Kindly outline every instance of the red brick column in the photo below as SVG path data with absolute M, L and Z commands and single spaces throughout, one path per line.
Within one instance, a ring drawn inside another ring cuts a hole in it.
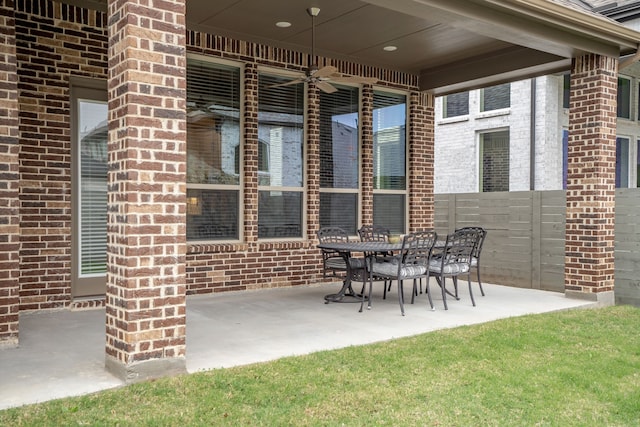
M 308 85 L 307 118 L 306 146 L 307 156 L 306 170 L 307 180 L 307 236 L 309 240 L 317 239 L 316 233 L 319 228 L 319 214 L 320 198 L 319 194 L 320 186 L 320 156 L 319 152 L 320 136 L 320 99 L 319 90 L 313 85 Z
M 361 202 L 362 206 L 361 217 L 362 224 L 373 224 L 373 88 L 369 85 L 364 85 L 362 91 L 362 107 L 360 124 L 362 144 L 361 149 L 361 166 L 362 170 L 361 185 Z
M 565 260 L 565 290 L 567 295 L 595 300 L 605 304 L 613 304 L 614 274 L 614 231 L 616 138 L 617 74 L 618 60 L 613 58 L 591 54 L 573 59 L 571 80 L 568 159 Z
M 433 228 L 434 220 L 434 99 L 432 95 L 424 93 L 412 92 L 410 96 L 409 117 L 409 140 L 408 144 L 409 154 L 409 216 L 410 220 L 409 231 Z
M 186 302 L 185 266 L 186 256 L 186 107 L 185 0 L 169 0 L 151 5 L 147 2 L 135 0 L 109 0 L 109 89 L 108 264 L 106 302 L 106 366 L 113 373 L 128 382 L 185 372 Z
M 14 347 L 18 345 L 19 291 L 19 251 L 20 247 L 19 210 L 19 157 L 18 108 L 17 68 L 14 5 L 14 0 L 0 0 L 0 347 Z

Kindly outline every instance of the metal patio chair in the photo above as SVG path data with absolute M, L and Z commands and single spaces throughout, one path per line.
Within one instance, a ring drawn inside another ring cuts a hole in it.
M 401 251 L 394 257 L 394 261 L 390 262 L 388 260 L 373 262 L 371 265 L 370 277 L 374 277 L 385 278 L 391 280 L 397 280 L 398 284 L 398 299 L 402 315 L 405 316 L 404 305 L 404 296 L 403 281 L 407 279 L 413 279 L 412 300 L 413 303 L 416 292 L 417 284 L 417 280 L 423 277 L 429 278 L 429 263 L 432 253 L 433 247 L 437 238 L 437 234 L 433 231 L 418 231 L 404 236 Z M 370 308 L 371 302 L 372 280 L 369 281 L 369 295 L 368 299 Z M 432 310 L 433 308 L 433 301 L 427 287 L 427 293 Z M 362 303 L 364 305 L 364 297 Z
M 487 234 L 487 230 L 481 227 L 464 227 L 457 230 L 471 230 L 479 232 L 479 239 L 473 252 L 471 262 L 471 269 L 476 271 L 477 280 L 482 296 L 486 296 L 485 295 L 482 285 L 480 274 L 480 257 L 483 245 L 485 239 Z
M 479 240 L 479 231 L 466 229 L 457 231 L 448 235 L 443 248 L 436 254 L 434 254 L 429 263 L 429 274 L 435 277 L 441 289 L 445 311 L 448 309 L 446 298 L 446 294 L 449 293 L 446 288 L 446 278 L 452 278 L 454 286 L 454 294 L 449 294 L 458 299 L 458 277 L 465 275 L 467 276 L 469 292 L 473 306 L 476 306 L 472 291 L 470 275 L 471 267 L 471 260 L 476 246 Z M 429 281 L 427 281 L 427 291 L 429 294 Z
M 326 249 L 322 249 L 323 269 L 323 277 L 338 277 L 345 281 L 345 276 L 349 270 L 346 263 L 348 258 L 350 269 L 352 275 L 351 279 L 363 278 L 365 262 L 363 258 L 357 258 L 349 256 L 345 259 L 344 255 L 337 251 Z M 341 242 L 348 242 L 349 238 L 347 234 L 342 228 L 336 227 L 324 227 L 317 230 L 317 236 L 320 243 Z
M 390 230 L 384 227 L 372 225 L 363 225 L 357 230 L 361 241 L 366 242 L 389 242 Z M 386 257 L 393 257 L 393 253 L 378 253 L 373 255 L 376 257 L 376 261 L 388 261 L 392 259 Z M 392 281 L 383 279 L 385 284 L 383 298 L 386 299 L 387 291 L 391 290 Z

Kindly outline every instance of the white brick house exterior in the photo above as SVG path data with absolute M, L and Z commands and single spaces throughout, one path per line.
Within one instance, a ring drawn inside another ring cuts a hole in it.
M 469 115 L 444 118 L 444 97 L 437 97 L 435 101 L 435 193 L 464 193 L 481 191 L 480 134 L 488 131 L 509 130 L 509 191 L 548 190 L 564 189 L 566 168 L 563 159 L 564 154 L 563 133 L 569 128 L 569 110 L 563 107 L 564 75 L 549 75 L 541 77 L 513 82 L 510 86 L 510 108 L 481 113 L 480 105 L 482 89 L 469 91 Z M 640 187 L 638 183 L 640 156 L 640 66 L 637 61 L 620 71 L 620 77 L 629 81 L 629 118 L 617 117 L 617 138 L 628 141 L 628 151 L 620 153 L 628 163 L 618 164 L 626 173 L 627 181 L 623 180 L 622 187 Z M 592 7 L 608 6 L 612 8 L 609 12 L 603 10 L 599 11 L 633 29 L 640 29 L 640 18 L 636 17 L 639 2 L 618 2 L 618 7 L 615 3 L 592 1 Z
M 550 75 L 514 82 L 510 84 L 511 104 L 509 108 L 485 112 L 480 111 L 481 90 L 469 91 L 469 115 L 443 118 L 444 97 L 437 97 L 435 103 L 435 193 L 460 193 L 481 191 L 480 182 L 480 134 L 487 131 L 508 130 L 510 147 L 509 191 L 548 190 L 563 189 L 563 131 L 568 129 L 569 117 L 567 108 L 563 108 L 563 75 Z M 633 64 L 621 72 L 620 77 L 630 80 L 630 119 L 619 117 L 617 121 L 617 137 L 629 140 L 628 154 L 628 187 L 636 187 L 638 176 L 638 143 L 640 139 L 640 65 Z M 534 160 L 532 169 L 532 151 Z M 532 92 L 535 97 L 532 103 Z

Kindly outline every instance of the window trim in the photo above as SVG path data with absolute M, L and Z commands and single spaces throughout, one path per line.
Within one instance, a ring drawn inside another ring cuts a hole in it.
M 471 95 L 470 91 L 456 92 L 458 94 L 463 93 L 467 93 L 467 113 L 458 115 L 450 116 L 447 113 L 448 97 L 452 95 L 457 94 L 455 93 L 445 95 L 441 97 L 441 119 L 444 121 L 460 121 L 468 119 L 470 115 L 470 106 L 471 102 L 470 101 Z
M 479 100 L 478 107 L 480 116 L 486 117 L 490 115 L 497 115 L 508 114 L 512 108 L 511 91 L 511 82 L 503 83 L 481 88 L 479 91 Z M 485 90 L 494 87 L 502 86 L 507 84 L 509 87 L 509 106 L 495 109 L 487 110 L 484 109 L 484 104 Z
M 400 194 L 405 196 L 404 210 L 405 214 L 404 223 L 405 228 L 404 233 L 408 230 L 410 219 L 409 205 L 410 171 L 409 144 L 410 146 L 410 92 L 378 86 L 374 86 L 372 92 L 372 102 L 376 92 L 385 92 L 405 96 L 405 183 L 405 190 L 375 189 L 375 177 L 372 163 L 372 197 L 377 194 L 383 195 L 388 194 Z M 360 166 L 362 176 L 362 160 Z M 373 139 L 373 128 L 371 132 Z M 372 210 L 374 208 L 372 199 Z M 463 116 L 455 116 L 458 118 Z M 373 126 L 373 119 L 372 121 L 372 128 Z M 362 207 L 362 200 L 360 204 Z M 373 163 L 373 154 L 372 161 Z
M 625 140 L 626 142 L 627 155 L 626 158 L 627 163 L 626 172 L 626 178 L 627 182 L 626 186 L 616 186 L 616 188 L 623 188 L 621 189 L 629 188 L 633 188 L 632 185 L 634 181 L 632 178 L 632 166 L 634 162 L 632 153 L 633 149 L 632 144 L 634 138 L 628 135 L 616 135 L 616 163 L 615 168 L 617 173 L 617 157 L 618 159 L 617 150 L 617 144 L 618 140 Z M 616 173 L 615 180 L 617 184 L 618 179 L 619 179 Z
M 478 182 L 478 193 L 489 193 L 484 191 L 483 190 L 483 183 L 484 169 L 483 164 L 484 142 L 483 135 L 492 133 L 505 132 L 505 131 L 509 133 L 509 188 L 507 191 L 511 192 L 511 136 L 509 127 L 501 127 L 497 128 L 485 129 L 477 131 L 478 153 L 478 173 L 477 175 L 479 179 Z
M 319 179 L 318 189 L 319 193 L 324 193 L 335 194 L 339 193 L 344 194 L 356 194 L 356 200 L 357 206 L 355 210 L 356 220 L 355 226 L 356 230 L 361 226 L 363 195 L 363 129 L 362 125 L 363 95 L 363 85 L 359 84 L 351 84 L 340 83 L 332 85 L 337 87 L 354 88 L 358 88 L 358 140 L 357 144 L 358 150 L 358 184 L 356 188 L 326 188 L 321 186 L 320 181 L 320 176 L 321 172 L 318 168 L 318 181 Z M 318 222 L 320 222 L 320 206 L 318 206 Z M 320 102 L 318 102 L 318 117 L 320 117 Z M 320 145 L 320 134 L 318 136 Z
M 71 220 L 72 224 L 71 271 L 71 294 L 72 298 L 102 295 L 106 292 L 106 283 L 107 273 L 102 274 L 80 275 L 81 240 L 80 235 L 80 210 L 81 206 L 78 202 L 80 197 L 80 155 L 78 135 L 79 117 L 78 102 L 84 99 L 108 103 L 108 94 L 107 81 L 78 77 L 72 77 L 69 82 L 70 88 L 71 150 L 71 175 L 72 211 Z
M 620 86 L 619 81 L 624 80 L 628 81 L 628 89 L 629 87 L 628 94 L 629 98 L 628 103 L 628 107 L 629 113 L 628 117 L 618 115 L 619 105 L 616 101 L 616 118 L 631 121 L 633 120 L 634 114 L 633 107 L 634 109 L 634 98 L 633 100 L 634 95 L 633 86 L 634 88 L 633 80 L 631 77 L 618 74 L 617 89 L 618 96 L 620 93 Z
M 245 232 L 244 228 L 245 218 L 245 200 L 246 186 L 244 157 L 246 136 L 245 125 L 245 98 L 246 94 L 245 85 L 245 74 L 246 64 L 241 61 L 233 61 L 205 55 L 192 53 L 187 53 L 186 57 L 187 61 L 185 65 L 185 70 L 188 65 L 188 60 L 196 60 L 213 64 L 237 68 L 239 71 L 239 91 L 240 95 L 239 116 L 238 124 L 239 128 L 239 143 L 238 148 L 240 153 L 239 164 L 239 180 L 237 185 L 215 184 L 190 183 L 185 180 L 186 190 L 194 189 L 224 190 L 229 191 L 236 188 L 238 192 L 238 239 L 191 239 L 187 240 L 187 244 L 209 244 L 213 245 L 222 244 L 236 244 L 244 242 L 245 238 Z M 187 135 L 187 147 L 188 145 L 188 133 Z
M 262 238 L 258 237 L 258 241 L 262 242 L 281 241 L 301 241 L 306 240 L 306 233 L 308 221 L 308 156 L 309 152 L 308 145 L 308 102 L 309 86 L 307 82 L 302 83 L 304 88 L 303 105 L 302 147 L 303 151 L 302 160 L 302 187 L 274 186 L 266 186 L 258 185 L 258 196 L 261 191 L 302 192 L 301 204 L 302 202 L 301 217 L 301 235 L 298 237 L 276 237 Z M 301 74 L 277 68 L 262 66 L 257 66 L 258 81 L 260 74 L 264 74 L 277 77 L 293 78 L 300 78 Z

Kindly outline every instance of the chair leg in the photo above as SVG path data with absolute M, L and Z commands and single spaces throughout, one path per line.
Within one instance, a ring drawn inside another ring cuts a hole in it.
M 404 297 L 403 286 L 403 282 L 402 280 L 398 280 L 398 293 L 399 303 L 402 315 L 403 316 L 405 315 L 404 306 Z
M 459 298 L 458 289 L 458 285 L 457 276 L 453 276 L 454 289 L 454 293 L 456 300 L 457 300 L 461 299 Z
M 481 293 L 482 296 L 485 296 L 484 290 L 483 289 L 481 280 L 480 275 L 480 269 L 479 264 L 476 269 L 477 274 L 477 278 L 479 286 Z
M 412 296 L 411 300 L 411 304 L 414 304 L 415 298 L 418 294 L 417 293 L 417 279 L 414 278 L 413 281 Z
M 448 310 L 448 308 L 446 300 L 445 280 L 445 279 L 444 275 L 443 277 L 442 275 L 440 278 L 440 285 L 442 293 L 443 301 L 445 310 Z
M 468 276 L 468 283 L 469 291 L 472 303 L 474 307 L 476 306 L 472 290 L 471 282 L 470 277 L 470 273 Z
M 428 297 L 429 303 L 432 311 L 435 311 L 435 307 L 434 307 L 431 295 L 430 289 L 430 285 L 429 276 L 427 276 L 426 280 L 425 291 Z

